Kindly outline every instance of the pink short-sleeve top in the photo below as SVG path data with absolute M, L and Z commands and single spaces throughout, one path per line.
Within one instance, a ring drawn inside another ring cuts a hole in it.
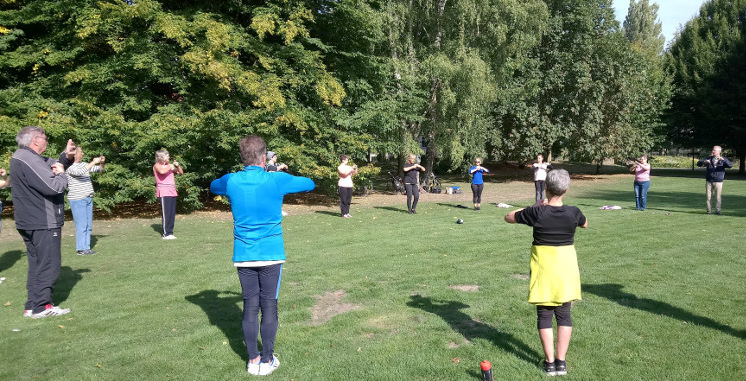
M 156 180 L 156 197 L 175 197 L 178 195 L 176 190 L 175 183 L 175 176 L 173 170 L 169 170 L 166 174 L 161 174 L 156 171 L 156 166 L 166 166 L 169 164 L 164 164 L 156 163 L 153 168 L 153 172 Z

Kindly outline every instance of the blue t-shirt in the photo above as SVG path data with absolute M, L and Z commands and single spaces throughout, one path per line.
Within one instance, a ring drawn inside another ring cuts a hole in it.
M 472 182 L 472 184 L 478 185 L 483 184 L 483 172 L 485 172 L 489 173 L 489 171 L 483 168 L 475 171 L 476 167 L 477 166 L 473 166 L 469 169 L 469 173 L 473 175 Z M 473 173 L 471 172 L 474 171 Z
M 233 262 L 286 260 L 282 233 L 282 204 L 284 195 L 292 193 L 306 192 L 314 189 L 315 185 L 311 179 L 292 175 L 282 172 L 267 172 L 259 166 L 247 166 L 240 172 L 227 174 L 211 182 L 210 191 L 215 194 L 227 196 L 230 202 L 234 221 L 234 241 Z

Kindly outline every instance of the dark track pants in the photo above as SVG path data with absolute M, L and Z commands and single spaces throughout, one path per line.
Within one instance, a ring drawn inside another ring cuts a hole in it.
M 61 228 L 54 229 L 32 230 L 17 229 L 23 239 L 27 249 L 28 268 L 27 283 L 27 299 L 24 309 L 37 313 L 42 312 L 47 304 L 52 304 L 52 294 L 61 269 Z
M 173 235 L 174 225 L 176 210 L 176 203 L 177 197 L 168 196 L 166 197 L 158 197 L 158 200 L 161 205 L 162 213 L 162 222 L 163 236 Z
M 250 361 L 260 355 L 258 347 L 258 339 L 260 332 L 262 341 L 261 361 L 266 363 L 272 361 L 274 344 L 278 328 L 278 317 L 277 304 L 282 272 L 282 263 L 263 267 L 238 267 L 238 275 L 242 288 L 244 303 L 244 308 L 242 322 L 245 342 Z M 261 323 L 258 319 L 261 310 Z
M 405 184 L 406 194 L 407 194 L 407 198 L 408 212 L 416 209 L 419 197 L 419 186 L 416 184 Z
M 350 206 L 352 198 L 353 188 L 342 187 L 338 187 L 338 191 L 340 199 L 340 208 L 342 216 L 349 214 Z

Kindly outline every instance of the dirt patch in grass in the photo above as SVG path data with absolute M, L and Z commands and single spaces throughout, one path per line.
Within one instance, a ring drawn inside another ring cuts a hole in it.
M 480 286 L 476 285 L 452 285 L 448 287 L 455 290 L 456 290 L 468 292 L 478 292 L 480 288 Z
M 348 294 L 343 290 L 337 290 L 339 291 L 328 292 L 320 296 L 316 296 L 317 302 L 312 308 L 312 326 L 318 326 L 322 325 L 335 316 L 361 308 L 359 305 L 348 303 L 343 303 L 342 300 Z
M 529 275 L 525 274 L 512 274 L 511 277 L 515 279 L 524 280 L 529 280 Z

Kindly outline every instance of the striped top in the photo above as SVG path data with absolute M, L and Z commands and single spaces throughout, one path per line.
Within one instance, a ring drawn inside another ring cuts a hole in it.
M 77 200 L 93 196 L 94 192 L 89 173 L 101 172 L 102 170 L 100 166 L 93 166 L 89 171 L 87 167 L 89 163 L 83 162 L 79 162 L 72 165 L 67 169 L 66 173 L 68 181 L 68 194 L 67 196 L 68 200 Z

